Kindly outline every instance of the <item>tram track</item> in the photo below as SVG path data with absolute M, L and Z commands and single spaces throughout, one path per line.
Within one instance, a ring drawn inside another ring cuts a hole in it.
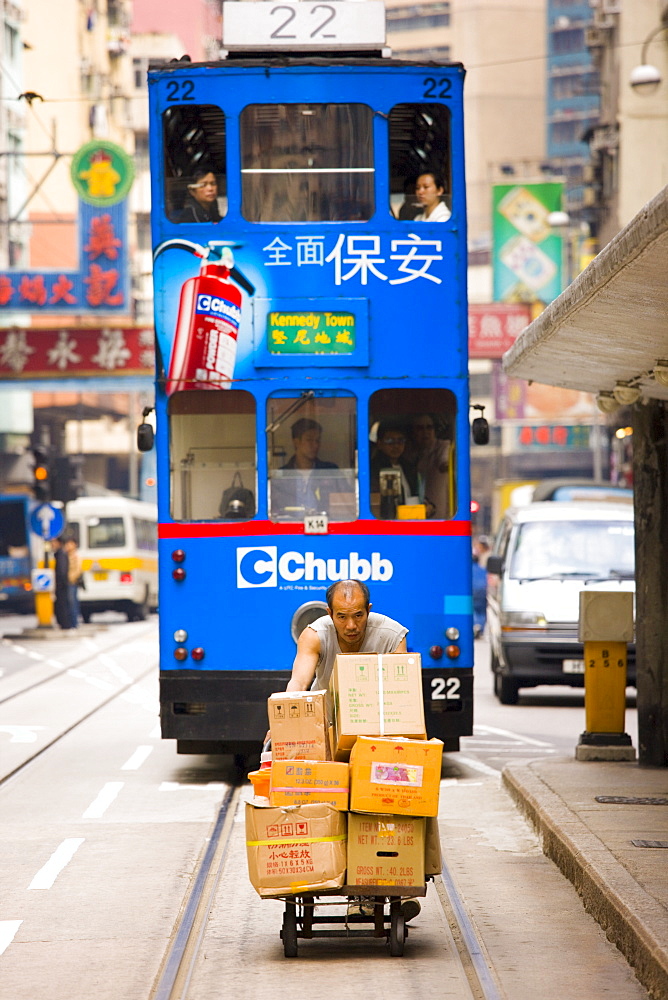
M 92 652 L 89 645 L 86 653 L 78 658 L 59 669 L 55 668 L 47 675 L 31 682 L 7 695 L 0 695 L 0 705 L 3 705 L 37 688 L 57 679 L 70 671 L 88 664 L 91 660 L 103 655 L 108 655 L 120 647 L 134 641 L 139 637 L 146 635 L 150 630 L 149 626 L 130 639 L 126 636 L 120 636 L 117 641 L 113 641 L 102 649 Z M 18 652 L 23 652 L 24 648 L 20 644 L 21 640 L 4 638 L 0 641 L 3 646 L 11 648 Z M 44 657 L 39 661 L 34 661 L 33 666 L 38 662 L 48 665 L 51 661 L 48 657 Z
M 153 990 L 149 1000 L 197 1000 L 189 990 L 206 945 L 207 924 L 218 893 L 224 890 L 225 867 L 235 826 L 234 819 L 241 802 L 242 788 L 238 785 L 229 787 L 224 796 L 199 863 L 191 878 L 191 885 L 182 905 Z M 453 950 L 461 967 L 466 991 L 462 993 L 462 1000 L 502 1000 L 505 996 L 500 987 L 493 967 L 447 864 L 443 861 L 442 873 L 434 877 L 434 890 L 448 930 L 443 929 L 445 947 Z M 276 921 L 277 938 L 281 925 Z

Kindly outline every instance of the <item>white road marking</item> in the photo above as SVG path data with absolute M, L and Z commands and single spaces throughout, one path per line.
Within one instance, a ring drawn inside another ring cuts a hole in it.
M 554 744 L 532 738 L 513 732 L 485 725 L 474 726 L 474 733 L 488 733 L 505 737 L 515 741 L 519 741 L 531 745 L 545 747 L 552 747 Z
M 137 770 L 145 761 L 152 752 L 153 746 L 143 745 L 138 747 L 121 768 L 123 770 Z
M 125 684 L 133 682 L 133 678 L 120 666 L 114 661 L 112 657 L 105 653 L 102 653 L 97 656 L 97 660 L 104 666 L 119 680 Z
M 67 674 L 78 679 L 84 680 L 88 684 L 106 692 L 113 692 L 118 689 L 112 684 L 106 681 L 88 675 L 82 671 L 76 668 L 72 668 L 67 671 Z
M 50 658 L 46 660 L 48 665 L 59 669 L 63 667 L 64 665 L 62 662 L 55 659 Z
M 42 661 L 46 658 L 41 654 L 31 650 L 27 650 L 27 654 L 29 658 L 40 661 Z
M 124 786 L 124 782 L 107 782 L 102 789 L 96 798 L 86 810 L 83 814 L 83 819 L 94 819 L 101 818 L 109 806 L 115 799 Z
M 7 920 L 5 921 L 0 921 L 0 954 L 1 956 L 11 943 L 23 920 Z
M 45 727 L 41 726 L 7 725 L 0 725 L 0 732 L 8 732 L 11 736 L 10 743 L 32 743 L 37 741 L 37 732 L 42 731 Z
M 67 865 L 86 838 L 70 838 L 63 841 L 52 855 L 50 859 L 35 876 L 28 888 L 32 890 L 45 890 L 51 888 L 59 874 Z
M 464 765 L 487 775 L 492 776 L 499 780 L 501 776 L 499 771 L 485 764 L 474 759 L 463 756 L 460 754 L 457 759 L 458 763 L 462 763 Z
M 190 784 L 175 782 L 163 781 L 159 786 L 159 791 L 170 792 L 180 790 L 216 790 L 230 787 L 225 782 L 209 782 L 205 784 Z

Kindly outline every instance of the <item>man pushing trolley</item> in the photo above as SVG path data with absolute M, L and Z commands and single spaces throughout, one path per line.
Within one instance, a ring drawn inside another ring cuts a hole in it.
M 306 627 L 300 636 L 287 691 L 270 696 L 268 703 L 272 755 L 259 771 L 251 775 L 256 797 L 246 807 L 247 852 L 251 881 L 261 896 L 285 900 L 282 936 L 286 957 L 296 957 L 299 938 L 367 935 L 388 940 L 391 956 L 403 954 L 408 922 L 421 911 L 416 896 L 426 895 L 426 881 L 441 870 L 437 815 L 443 743 L 426 738 L 420 656 L 407 650 L 407 628 L 389 617 L 372 611 L 368 587 L 358 579 L 335 582 L 327 591 L 327 613 Z M 337 897 L 347 897 L 344 913 L 334 912 Z

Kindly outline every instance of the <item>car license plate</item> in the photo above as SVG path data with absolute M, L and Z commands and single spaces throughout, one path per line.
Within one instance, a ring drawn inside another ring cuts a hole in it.
M 94 580 L 102 581 L 107 580 L 108 576 L 108 571 L 94 571 L 93 576 Z
M 562 667 L 564 673 L 575 674 L 583 674 L 585 670 L 585 664 L 584 660 L 567 659 L 569 660 L 563 660 Z

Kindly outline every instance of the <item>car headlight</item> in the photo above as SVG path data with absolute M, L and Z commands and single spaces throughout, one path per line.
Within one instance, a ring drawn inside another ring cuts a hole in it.
M 547 625 L 547 620 L 544 614 L 540 612 L 528 612 L 510 611 L 501 614 L 501 625 L 502 629 L 528 629 L 545 628 Z

